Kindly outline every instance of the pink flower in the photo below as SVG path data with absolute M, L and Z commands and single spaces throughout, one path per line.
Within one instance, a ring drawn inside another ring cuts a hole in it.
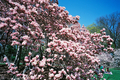
M 22 5 L 20 6 L 19 6 L 21 10 L 24 10 L 25 12 L 25 7 L 26 6 Z
M 25 62 L 29 62 L 29 60 L 28 59 L 24 59 Z
M 4 57 L 3 61 L 7 61 L 7 57 Z
M 19 35 L 19 32 L 14 32 L 9 35 L 11 36 Z
M 71 78 L 68 74 L 66 77 L 66 79 L 71 80 Z
M 22 39 L 29 41 L 30 37 L 27 36 L 29 35 L 24 35 L 26 36 L 22 36 Z
M 9 71 L 8 69 L 7 73 L 11 73 L 10 69 Z
M 103 28 L 103 31 L 105 31 L 105 28 Z
M 44 67 L 46 63 L 44 62 L 46 61 L 40 61 L 39 64 L 40 67 Z
M 11 23 L 16 23 L 16 20 L 11 20 Z
M 36 7 L 39 7 L 41 5 L 37 4 L 36 3 Z
M 76 67 L 75 70 L 78 71 L 79 69 L 79 67 Z
M 59 79 L 61 76 L 61 74 L 56 74 L 55 77 L 57 79 Z
M 54 77 L 54 75 L 55 74 L 51 73 L 49 75 L 50 78 Z
M 28 59 L 28 56 L 25 56 L 25 59 Z
M 5 23 L 1 23 L 0 26 L 0 28 L 2 28 L 8 25 Z
M 67 74 L 65 70 L 63 69 L 62 68 L 62 72 L 65 76 Z
M 14 42 L 13 40 L 11 45 L 13 46 L 14 45 L 19 45 L 20 43 L 19 42 L 14 40 Z
M 71 76 L 71 78 L 74 80 L 75 80 L 76 76 L 75 77 L 72 73 Z
M 53 59 L 49 58 L 48 57 L 47 62 L 48 62 L 52 61 L 53 63 Z
M 39 55 L 36 55 L 37 60 L 39 57 Z
M 40 72 L 42 70 L 38 67 L 37 66 L 37 71 Z
M 29 66 L 30 64 L 31 63 L 26 63 L 26 66 Z M 27 62 L 29 61 L 24 61 Z
M 53 71 L 53 74 L 56 74 L 56 71 Z
M 41 72 L 44 72 L 44 68 L 43 69 L 42 67 Z
M 33 27 L 38 27 L 39 25 L 37 22 L 33 21 L 32 20 L 31 25 L 35 26 Z
M 51 74 L 54 70 L 53 67 L 52 69 L 50 69 Z
M 67 69 L 72 69 L 72 66 L 67 66 Z
M 93 70 L 90 69 L 89 72 L 92 73 L 93 73 Z
M 18 29 L 18 25 L 16 25 L 11 28 L 15 29 Z
M 22 74 L 17 74 L 17 77 L 20 77 L 21 75 Z
M 76 16 L 76 19 L 79 20 L 80 16 Z
M 29 52 L 28 55 L 31 56 L 32 54 L 33 53 Z
M 14 39 L 18 40 L 18 37 L 14 36 L 12 36 L 12 39 Z
M 22 45 L 26 45 L 27 43 L 27 41 L 25 39 L 22 43 Z
M 37 76 L 37 75 L 32 76 L 31 74 L 30 78 L 33 80 L 35 80 Z
M 38 65 L 37 64 L 37 61 L 35 61 L 31 64 L 34 66 Z
M 48 48 L 45 50 L 50 53 L 52 51 L 50 50 L 52 49 Z

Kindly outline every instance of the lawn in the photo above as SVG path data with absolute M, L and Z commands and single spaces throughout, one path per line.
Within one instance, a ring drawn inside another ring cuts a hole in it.
M 120 68 L 111 68 L 110 70 L 113 74 L 112 75 L 108 74 L 104 74 L 104 78 L 107 80 L 120 80 Z

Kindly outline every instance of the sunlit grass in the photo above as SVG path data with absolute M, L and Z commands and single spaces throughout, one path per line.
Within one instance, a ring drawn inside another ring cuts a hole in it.
M 110 70 L 112 73 L 112 75 L 108 74 L 104 74 L 104 78 L 107 80 L 120 80 L 120 68 L 111 68 Z

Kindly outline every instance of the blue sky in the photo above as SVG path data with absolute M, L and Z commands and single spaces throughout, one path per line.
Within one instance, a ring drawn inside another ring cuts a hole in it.
M 83 25 L 87 26 L 93 23 L 93 22 L 95 23 L 97 18 L 99 18 L 99 17 L 108 15 L 114 12 L 118 12 L 116 11 L 120 12 L 120 0 L 58 0 L 59 2 L 59 6 L 64 6 L 69 13 L 69 15 L 70 15 L 74 16 L 79 15 L 80 17 L 79 23 L 82 25 L 85 24 Z

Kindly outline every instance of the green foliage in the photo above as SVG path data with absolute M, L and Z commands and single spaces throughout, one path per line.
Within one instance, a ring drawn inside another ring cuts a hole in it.
M 100 29 L 99 26 L 98 28 L 94 22 L 93 24 L 89 25 L 86 27 L 90 32 L 91 33 L 95 33 L 93 32 L 100 33 Z
M 112 44 L 111 47 L 115 49 L 115 44 Z
M 7 45 L 6 48 L 5 55 L 7 55 L 11 62 L 12 61 L 13 61 L 15 57 L 17 50 L 16 46 Z

